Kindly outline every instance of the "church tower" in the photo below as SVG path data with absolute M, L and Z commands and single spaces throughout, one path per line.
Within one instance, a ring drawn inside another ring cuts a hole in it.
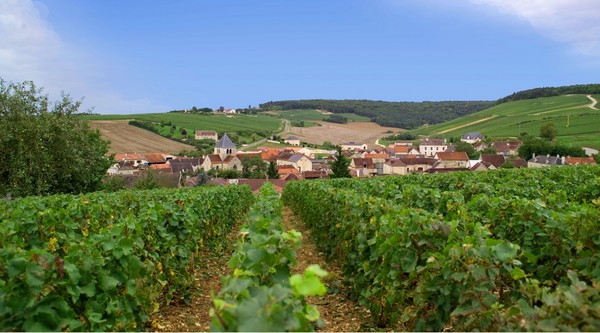
M 214 149 L 214 154 L 217 154 L 222 158 L 220 159 L 224 160 L 229 156 L 235 156 L 237 152 L 237 150 L 236 146 L 228 136 L 226 133 L 216 142 Z

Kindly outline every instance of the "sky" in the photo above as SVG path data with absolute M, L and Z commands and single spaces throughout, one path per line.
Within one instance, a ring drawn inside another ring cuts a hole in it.
M 127 0 L 80 1 L 66 0 L 0 0 L 0 78 L 9 82 L 32 81 L 55 101 L 63 90 L 76 100 L 83 99 L 82 109 L 104 114 L 150 113 L 197 107 L 243 108 L 271 101 L 297 99 L 357 99 L 403 101 L 494 100 L 524 89 L 600 82 L 600 4 L 598 0 L 304 0 L 300 1 L 258 0 Z

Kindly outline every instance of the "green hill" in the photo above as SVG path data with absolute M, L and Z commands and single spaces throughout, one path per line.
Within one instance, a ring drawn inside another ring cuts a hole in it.
M 153 131 L 167 137 L 178 139 L 182 139 L 181 130 L 185 129 L 188 136 L 193 135 L 195 130 L 212 130 L 216 131 L 221 135 L 226 132 L 239 143 L 248 143 L 282 131 L 284 127 L 283 121 L 274 117 L 265 115 L 245 115 L 241 114 L 231 115 L 219 115 L 196 113 L 169 112 L 167 113 L 135 114 L 123 115 L 83 115 L 84 119 L 91 120 L 135 120 L 139 122 L 144 122 L 154 129 Z
M 590 109 L 591 100 L 585 95 L 568 95 L 562 96 L 528 99 L 502 103 L 482 111 L 436 125 L 424 126 L 410 132 L 416 135 L 422 135 L 426 136 L 439 135 L 446 137 L 456 137 L 468 132 L 479 132 L 489 137 L 517 137 L 522 133 L 527 133 L 531 135 L 538 135 L 541 127 L 548 123 L 552 123 L 556 126 L 558 133 L 557 139 L 561 143 L 600 148 L 600 110 Z M 592 95 L 596 100 L 600 100 L 600 95 Z M 600 103 L 597 107 L 600 109 Z
M 299 100 L 277 101 L 260 104 L 260 108 L 265 111 L 273 111 L 310 110 L 322 110 L 337 114 L 353 114 L 367 118 L 380 125 L 408 129 L 413 129 L 425 124 L 431 124 L 440 123 L 476 112 L 492 106 L 495 102 L 489 101 L 464 101 L 414 102 L 392 102 L 365 100 L 329 100 L 315 99 L 313 100 Z

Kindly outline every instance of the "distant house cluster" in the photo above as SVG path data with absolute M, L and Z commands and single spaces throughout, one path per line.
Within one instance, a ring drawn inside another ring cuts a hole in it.
M 505 141 L 493 141 L 488 145 L 483 142 L 484 137 L 479 133 L 466 133 L 460 140 L 472 144 L 475 150 L 481 151 L 487 148 L 493 148 L 496 154 L 481 153 L 478 160 L 471 160 L 465 152 L 456 151 L 456 147 L 444 139 L 424 138 L 417 147 L 408 141 L 400 141 L 385 147 L 369 148 L 365 143 L 348 142 L 341 145 L 343 155 L 350 160 L 349 170 L 352 177 L 370 177 L 384 175 L 406 175 L 416 173 L 441 173 L 461 171 L 487 171 L 507 166 L 519 168 L 590 164 L 597 164 L 592 157 L 578 158 L 544 155 L 534 156 L 528 161 L 518 158 L 518 149 L 522 144 L 519 140 Z M 265 163 L 274 163 L 279 177 L 277 184 L 284 186 L 285 182 L 293 180 L 328 178 L 332 172 L 329 164 L 337 158 L 337 151 L 300 147 L 300 139 L 292 135 L 283 140 L 289 146 L 282 148 L 259 148 L 248 151 L 238 151 L 236 145 L 226 133 L 219 139 L 215 131 L 195 131 L 196 139 L 210 139 L 216 141 L 213 153 L 199 158 L 188 158 L 158 153 L 150 154 L 139 154 L 131 153 L 114 155 L 117 163 L 107 171 L 112 175 L 135 175 L 146 170 L 151 170 L 161 173 L 178 175 L 196 173 L 201 170 L 205 172 L 212 170 L 242 169 L 242 163 L 245 158 L 259 158 Z M 218 183 L 258 185 L 266 180 L 213 180 Z M 196 180 L 192 177 L 187 184 L 194 185 Z

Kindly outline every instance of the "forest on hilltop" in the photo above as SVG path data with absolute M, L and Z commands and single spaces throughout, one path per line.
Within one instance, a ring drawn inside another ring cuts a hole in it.
M 313 99 L 309 100 L 299 100 L 273 101 L 261 104 L 259 108 L 265 111 L 279 110 L 312 109 L 325 110 L 334 113 L 352 113 L 369 118 L 380 125 L 408 129 L 413 129 L 425 124 L 436 124 L 458 118 L 491 107 L 495 102 L 491 101 L 446 101 L 432 102 L 428 101 L 420 102 L 393 102 L 362 100 L 334 100 Z
M 600 94 L 600 84 L 581 84 L 579 85 L 575 85 L 556 87 L 546 87 L 530 89 L 517 92 L 498 100 L 495 104 L 500 104 L 508 102 L 528 99 L 532 99 L 544 97 L 549 97 L 573 94 Z

